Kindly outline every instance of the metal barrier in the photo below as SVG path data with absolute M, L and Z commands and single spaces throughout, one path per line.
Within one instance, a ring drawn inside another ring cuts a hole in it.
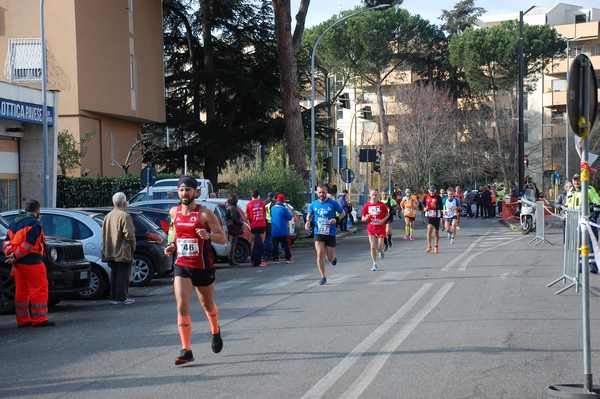
M 580 229 L 579 225 L 580 221 L 580 211 L 577 209 L 567 209 L 565 212 L 566 221 L 565 226 L 565 238 L 563 258 L 563 272 L 561 276 L 547 285 L 547 287 L 551 287 L 561 281 L 566 285 L 562 288 L 554 293 L 556 296 L 575 286 L 577 294 L 579 292 L 580 280 L 579 255 Z
M 552 246 L 552 243 L 545 239 L 545 209 L 543 201 L 536 201 L 535 206 L 536 211 L 535 212 L 536 224 L 535 228 L 536 230 L 536 234 L 535 238 L 529 241 L 529 245 L 537 245 L 542 243 L 546 243 Z

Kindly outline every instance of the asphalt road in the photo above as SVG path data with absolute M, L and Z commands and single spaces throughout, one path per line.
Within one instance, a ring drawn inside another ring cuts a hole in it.
M 66 301 L 57 306 L 51 316 L 59 326 L 46 329 L 16 329 L 13 316 L 0 316 L 0 398 L 399 398 L 538 398 L 549 383 L 582 383 L 579 298 L 573 290 L 556 297 L 545 284 L 555 278 L 563 266 L 559 231 L 547 235 L 555 246 L 528 247 L 530 236 L 524 237 L 495 221 L 465 221 L 454 246 L 443 240 L 440 255 L 425 254 L 422 228 L 416 242 L 396 241 L 376 272 L 371 272 L 366 237 L 360 232 L 339 242 L 339 265 L 329 268 L 329 284 L 320 287 L 310 247 L 296 250 L 294 264 L 278 264 L 262 269 L 248 267 L 220 268 L 217 274 L 217 294 L 225 348 L 218 356 L 210 351 L 208 325 L 199 305 L 193 307 L 194 333 L 192 341 L 196 362 L 179 369 L 172 364 L 179 349 L 174 300 L 169 278 L 157 281 L 150 287 L 131 289 L 136 305 L 116 306 L 104 301 Z M 599 321 L 596 308 L 600 301 L 599 277 L 592 275 L 592 348 L 600 347 Z M 594 366 L 599 367 L 600 352 L 593 351 Z

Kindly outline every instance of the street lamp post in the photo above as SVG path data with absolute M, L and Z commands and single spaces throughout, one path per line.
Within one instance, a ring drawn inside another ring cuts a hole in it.
M 47 110 L 47 73 L 46 56 L 45 33 L 45 23 L 44 10 L 45 0 L 40 0 L 40 33 L 42 65 L 41 75 L 42 83 L 42 113 L 43 135 L 43 203 L 45 207 L 50 207 L 50 187 L 49 164 L 49 146 L 48 123 L 47 119 L 48 115 Z
M 315 131 L 315 98 L 316 94 L 315 79 L 315 61 L 316 51 L 321 40 L 326 33 L 336 26 L 350 18 L 371 10 L 382 10 L 390 7 L 394 4 L 380 4 L 370 8 L 364 8 L 348 15 L 338 20 L 328 27 L 317 37 L 311 53 L 311 64 L 310 68 L 311 82 L 311 161 L 310 184 L 309 191 L 311 201 L 315 198 L 314 188 L 316 184 L 316 154 Z
M 519 192 L 522 192 L 523 188 L 525 169 L 524 171 L 524 100 L 524 79 L 525 75 L 523 34 L 524 28 L 524 16 L 536 6 L 532 6 L 528 10 L 519 12 L 519 29 L 518 52 L 517 56 L 518 58 L 518 135 L 517 139 L 518 177 L 518 188 Z

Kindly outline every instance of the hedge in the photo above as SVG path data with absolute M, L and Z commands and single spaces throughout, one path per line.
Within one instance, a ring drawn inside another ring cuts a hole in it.
M 281 193 L 285 194 L 286 198 L 295 206 L 301 209 L 305 202 L 305 193 L 306 189 L 301 176 L 292 170 L 276 166 L 267 165 L 262 171 L 259 167 L 253 168 L 246 173 L 241 175 L 231 188 L 239 197 L 243 198 L 248 197 L 253 190 L 258 190 L 265 199 L 266 192 L 272 192 L 276 194 Z
M 130 198 L 141 190 L 141 182 L 139 177 L 135 176 L 109 177 L 72 177 L 58 176 L 57 183 L 57 206 L 66 208 L 77 207 L 85 207 L 112 206 L 112 197 L 114 193 L 122 191 Z

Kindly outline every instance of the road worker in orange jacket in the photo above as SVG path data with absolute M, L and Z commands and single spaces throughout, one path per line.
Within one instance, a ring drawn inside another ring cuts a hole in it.
M 31 200 L 26 203 L 25 211 L 17 216 L 9 228 L 6 240 L 3 244 L 3 249 L 6 256 L 6 262 L 13 265 L 13 275 L 16 283 L 15 298 L 16 319 L 18 327 L 34 326 L 33 327 L 53 326 L 55 323 L 48 321 L 48 283 L 44 258 L 44 235 L 39 221 L 40 213 L 40 205 L 38 201 Z

